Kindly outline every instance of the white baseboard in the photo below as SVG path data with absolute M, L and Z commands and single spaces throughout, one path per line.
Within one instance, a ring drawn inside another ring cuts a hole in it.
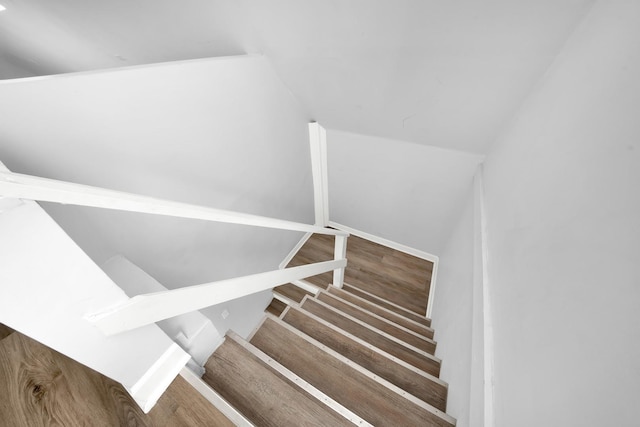
M 365 232 L 337 223 L 333 221 L 329 221 L 329 226 L 341 230 L 370 241 L 377 243 L 422 259 L 424 259 L 436 263 L 438 260 L 438 256 L 386 239 L 381 237 L 375 236 Z

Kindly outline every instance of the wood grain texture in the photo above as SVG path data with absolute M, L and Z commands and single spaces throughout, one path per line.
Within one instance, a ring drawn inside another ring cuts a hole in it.
M 419 335 L 387 320 L 375 316 L 359 307 L 348 303 L 329 293 L 322 291 L 317 295 L 317 299 L 349 315 L 370 325 L 375 328 L 395 337 L 414 347 L 427 352 L 435 355 L 436 343 L 428 338 Z
M 430 282 L 433 267 L 433 263 L 369 241 L 352 235 L 348 238 L 347 249 L 348 265 L 345 272 L 345 282 L 349 283 L 424 316 L 427 306 Z M 288 265 L 296 266 L 314 262 L 332 260 L 334 240 L 332 236 L 313 234 Z M 326 273 L 306 280 L 322 288 L 333 282 L 331 273 Z
M 265 311 L 272 314 L 277 317 L 279 317 L 284 310 L 287 306 L 288 305 L 274 298 L 266 309 Z
M 429 327 L 431 326 L 431 319 L 388 302 L 388 301 L 362 290 L 350 284 L 344 283 L 342 289 L 354 295 L 371 302 L 388 310 Z
M 327 291 L 343 300 L 359 306 L 363 309 L 382 317 L 392 322 L 417 333 L 431 339 L 434 337 L 434 332 L 431 328 L 400 315 L 385 309 L 375 304 L 336 287 L 330 286 Z
M 427 356 L 427 353 L 422 354 L 385 336 L 371 328 L 360 324 L 342 315 L 336 310 L 325 306 L 314 299 L 305 299 L 301 305 L 302 308 L 338 327 L 382 350 L 434 376 L 439 376 L 440 368 L 440 362 Z
M 268 427 L 291 426 L 347 426 L 349 422 L 292 384 L 233 340 L 227 339 L 209 359 L 205 366 L 206 371 L 203 379 L 225 399 L 255 425 Z
M 392 383 L 420 399 L 442 411 L 446 411 L 447 387 L 435 378 L 413 367 L 394 361 L 391 356 L 375 348 L 369 347 L 346 335 L 341 329 L 327 325 L 320 321 L 315 319 L 303 310 L 291 307 L 281 319 L 285 322 L 319 342 L 353 361 L 371 372 Z
M 273 319 L 267 319 L 250 341 L 271 357 L 326 394 L 336 400 L 373 425 L 419 425 L 452 426 L 449 423 L 390 389 L 341 360 L 331 355 L 309 341 L 286 328 Z
M 181 378 L 177 377 L 163 396 L 149 414 L 145 415 L 122 386 L 114 381 L 19 333 L 14 333 L 0 343 L 0 419 L 3 425 L 20 427 L 33 426 L 179 426 L 210 425 L 231 426 L 231 422 Z
M 313 296 L 313 294 L 293 284 L 286 284 L 274 288 L 274 292 L 280 293 L 282 295 L 290 299 L 299 303 L 306 295 Z

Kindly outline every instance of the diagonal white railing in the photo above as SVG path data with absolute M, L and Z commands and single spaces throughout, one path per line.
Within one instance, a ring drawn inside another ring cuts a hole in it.
M 342 236 L 348 236 L 347 232 L 306 224 L 237 212 L 160 199 L 146 196 L 55 180 L 8 172 L 0 172 L 0 196 L 7 197 L 102 208 L 177 217 L 279 229 Z
M 346 259 L 342 259 L 311 264 L 262 273 L 167 291 L 136 296 L 123 303 L 96 313 L 88 315 L 87 319 L 91 321 L 107 335 L 111 335 L 169 318 L 181 314 L 193 311 L 266 290 L 287 283 L 324 273 L 329 271 L 346 267 Z
M 258 274 L 163 292 L 136 296 L 114 307 L 110 307 L 100 312 L 87 315 L 104 333 L 110 335 L 139 327 L 182 314 L 275 287 L 282 284 L 334 270 L 333 286 L 342 287 L 346 264 L 345 253 L 348 233 L 338 230 L 278 219 L 171 201 L 123 192 L 20 174 L 0 171 L 0 197 L 6 197 L 127 211 L 270 228 L 332 235 L 336 236 L 335 249 L 335 260 Z

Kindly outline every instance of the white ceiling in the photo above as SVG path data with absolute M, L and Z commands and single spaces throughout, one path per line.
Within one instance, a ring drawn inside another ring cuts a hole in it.
M 172 0 L 0 0 L 7 10 L 0 13 L 0 79 L 243 53 L 265 53 L 282 79 L 315 119 L 330 128 L 468 151 L 484 153 L 501 128 L 506 124 L 536 83 L 595 0 L 329 0 L 320 1 L 284 0 Z

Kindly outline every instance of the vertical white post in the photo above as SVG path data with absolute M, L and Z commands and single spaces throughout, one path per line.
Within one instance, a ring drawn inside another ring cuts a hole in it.
M 328 191 L 327 156 L 326 131 L 318 123 L 309 123 L 310 146 L 314 192 L 315 220 L 315 226 L 325 227 L 329 224 Z
M 336 235 L 335 239 L 334 260 L 346 259 L 347 236 L 340 236 Z M 338 288 L 342 288 L 344 280 L 345 268 L 334 269 L 333 278 L 333 286 Z

